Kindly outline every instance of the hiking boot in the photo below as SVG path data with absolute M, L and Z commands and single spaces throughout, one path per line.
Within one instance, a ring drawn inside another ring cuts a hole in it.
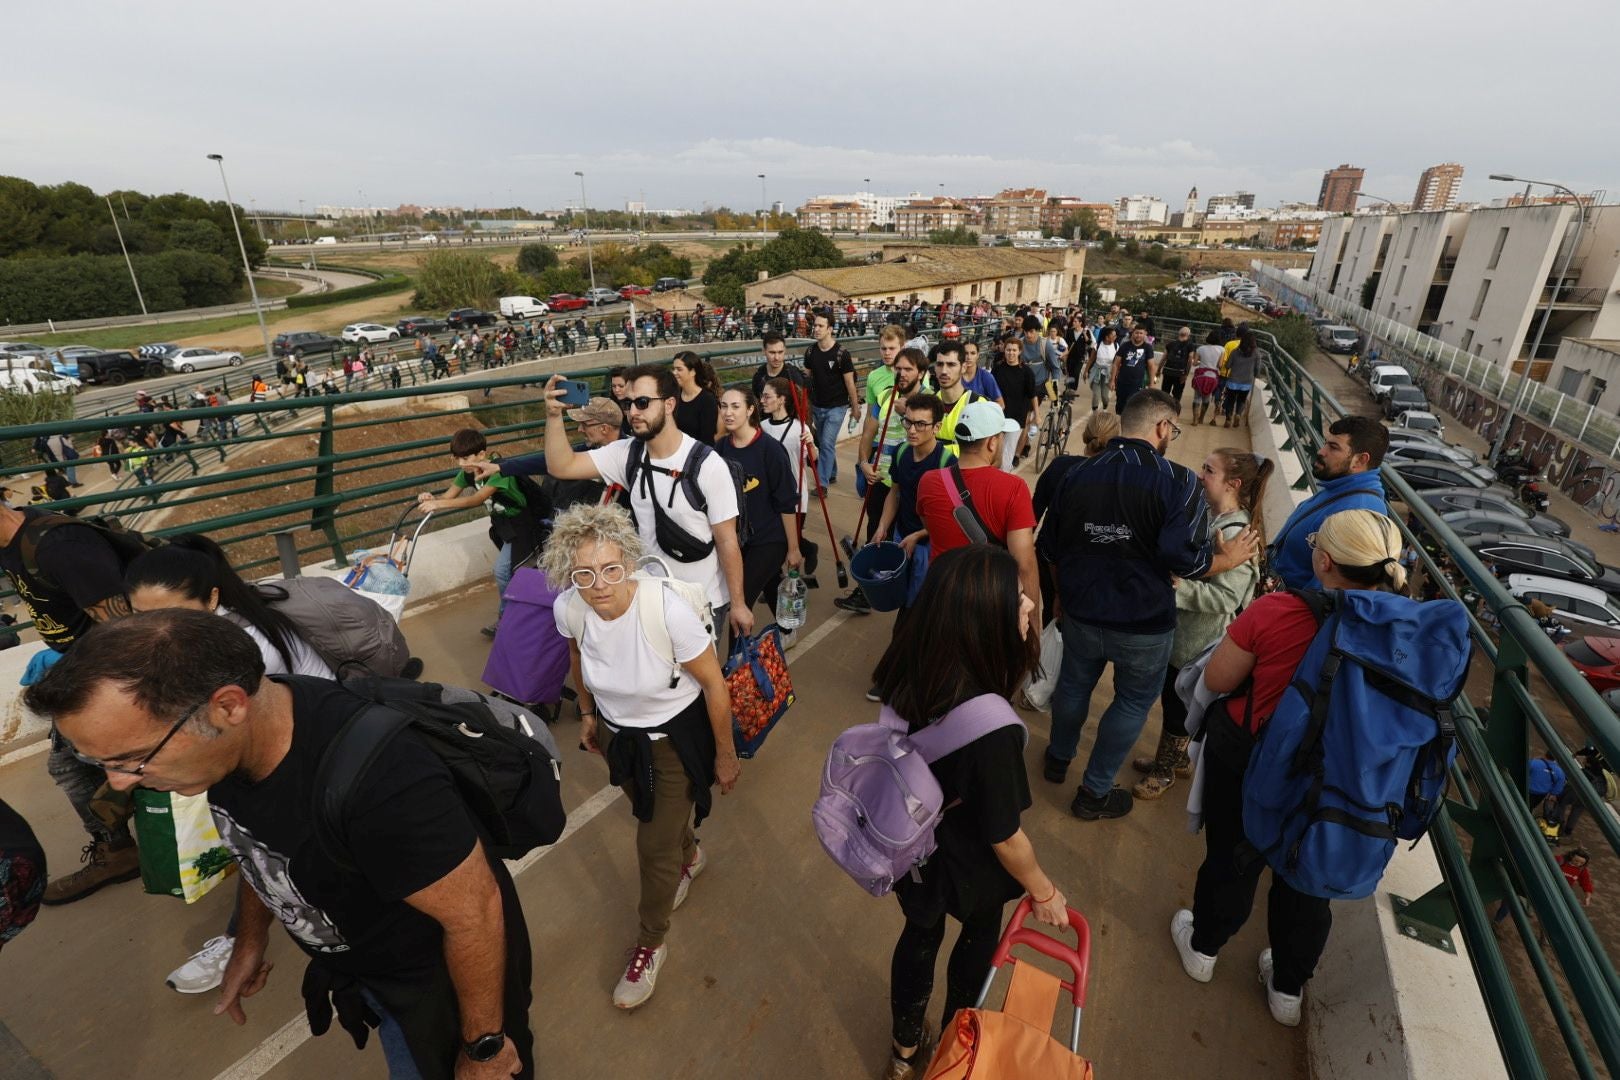
M 1185 758 L 1189 738 L 1161 735 L 1158 751 L 1154 759 L 1150 760 L 1148 769 L 1142 770 L 1148 774 L 1132 788 L 1134 798 L 1153 800 L 1159 798 L 1174 785 L 1177 774 L 1186 775 L 1177 768 L 1177 760 Z M 1138 759 L 1132 764 L 1138 766 L 1143 759 Z
M 615 1007 L 628 1010 L 644 1004 L 652 995 L 658 973 L 667 955 L 667 945 L 661 945 L 655 949 L 637 945 L 630 951 L 629 960 L 625 971 L 614 990 L 612 998 Z
M 184 994 L 197 994 L 213 990 L 221 984 L 224 970 L 232 955 L 234 948 L 234 938 L 222 935 L 211 939 L 182 965 L 166 977 L 165 984 L 171 989 Z
M 1180 909 L 1173 916 L 1170 927 L 1171 935 L 1186 973 L 1197 982 L 1206 983 L 1211 981 L 1217 958 L 1213 956 L 1207 956 L 1194 950 L 1191 944 L 1194 928 L 1194 913 L 1188 909 Z
M 681 872 L 673 904 L 673 910 L 678 910 L 686 899 L 691 881 L 706 868 L 706 856 L 703 848 L 699 845 L 692 860 L 683 866 Z
M 83 846 L 81 859 L 86 865 L 78 870 L 50 882 L 43 893 L 42 903 L 48 906 L 64 905 L 86 897 L 106 886 L 135 879 L 140 875 L 138 848 L 132 842 L 121 848 L 111 848 L 106 841 L 97 840 Z
M 1056 757 L 1048 749 L 1043 756 L 1043 776 L 1047 781 L 1060 784 L 1065 782 L 1070 762 Z
M 496 635 L 497 627 L 494 623 L 481 628 L 481 634 L 486 637 L 493 639 Z
M 1258 963 L 1259 980 L 1266 989 L 1268 1006 L 1275 1021 L 1284 1026 L 1296 1027 L 1301 1023 L 1303 994 L 1291 995 L 1281 993 L 1275 989 L 1272 982 L 1274 966 L 1272 949 L 1268 948 L 1261 952 Z
M 1091 796 L 1081 785 L 1071 805 L 1071 811 L 1075 816 L 1084 820 L 1112 819 L 1122 817 L 1130 813 L 1133 805 L 1132 793 L 1116 785 L 1102 798 Z
M 836 607 L 856 614 L 867 615 L 871 613 L 872 609 L 860 586 L 856 586 L 848 595 L 834 598 L 833 602 Z
M 1161 766 L 1166 755 L 1167 743 L 1179 737 L 1161 734 L 1158 746 L 1153 756 L 1143 756 L 1133 759 L 1132 766 L 1135 771 L 1149 775 L 1154 774 Z M 1190 737 L 1181 737 L 1180 747 L 1169 764 L 1177 777 L 1188 778 L 1191 774 L 1191 765 L 1187 747 L 1190 742 Z
M 929 1026 L 925 1023 L 916 1048 L 908 1058 L 901 1058 L 894 1050 L 891 1042 L 891 1056 L 887 1067 L 882 1080 L 921 1080 L 930 1062 L 934 1045 L 934 1034 Z

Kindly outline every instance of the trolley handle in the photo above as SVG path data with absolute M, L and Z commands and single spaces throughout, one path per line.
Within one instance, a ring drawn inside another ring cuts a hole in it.
M 1011 951 L 1014 946 L 1022 944 L 1069 967 L 1073 979 L 1061 983 L 1062 989 L 1068 992 L 1077 1010 L 1084 1006 L 1089 972 L 1090 948 L 1090 927 L 1084 915 L 1068 906 L 1069 928 L 1075 932 L 1078 944 L 1072 948 L 1062 941 L 1043 932 L 1028 928 L 1024 924 L 1033 912 L 1033 900 L 1027 893 L 1020 901 L 991 960 L 991 977 L 1011 959 Z

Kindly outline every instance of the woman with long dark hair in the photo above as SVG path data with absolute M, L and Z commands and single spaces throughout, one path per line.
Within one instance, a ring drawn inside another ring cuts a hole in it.
M 962 925 L 949 960 L 941 1030 L 959 1008 L 971 1006 L 989 969 L 1007 902 L 1028 891 L 1039 919 L 1058 928 L 1068 925 L 1066 898 L 1041 868 L 1019 818 L 1032 805 L 1023 755 L 1027 735 L 1009 700 L 1039 663 L 1039 628 L 1031 625 L 1035 602 L 1021 591 L 1017 561 L 1004 549 L 990 545 L 972 545 L 947 552 L 932 563 L 912 613 L 877 665 L 873 678 L 879 698 L 915 732 L 941 719 L 954 708 L 987 694 L 1006 715 L 1005 725 L 930 764 L 948 806 L 936 831 L 937 849 L 913 878 L 901 879 L 895 891 L 906 920 L 891 963 L 892 1052 L 888 1080 L 910 1080 L 921 1075 L 930 1036 L 924 1017 L 933 988 L 935 963 L 949 915 Z
M 1247 426 L 1248 422 L 1246 407 L 1253 385 L 1260 356 L 1260 352 L 1254 332 L 1246 327 L 1239 334 L 1237 346 L 1228 357 L 1223 406 L 1226 428 Z
M 674 414 L 675 424 L 681 431 L 702 442 L 711 443 L 723 433 L 719 423 L 720 384 L 712 366 L 694 352 L 682 351 L 673 358 L 671 369 L 674 373 L 678 388 L 677 402 Z

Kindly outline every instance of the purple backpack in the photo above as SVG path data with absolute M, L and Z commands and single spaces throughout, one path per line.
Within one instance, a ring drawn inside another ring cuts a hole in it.
M 528 567 L 516 569 L 505 593 L 507 603 L 482 677 L 485 684 L 514 701 L 532 706 L 559 703 L 570 664 L 568 641 L 558 630 L 553 609 L 561 594 L 550 587 L 543 572 Z
M 1005 726 L 1017 724 L 1027 743 L 1027 730 L 1008 701 L 997 694 L 984 694 L 966 701 L 926 727 L 908 735 L 906 722 L 885 705 L 877 723 L 848 728 L 835 741 L 827 758 L 819 796 L 811 814 L 820 841 L 831 858 L 862 887 L 877 897 L 891 892 L 897 879 L 917 870 L 936 849 L 935 830 L 945 810 L 944 796 L 929 764 Z

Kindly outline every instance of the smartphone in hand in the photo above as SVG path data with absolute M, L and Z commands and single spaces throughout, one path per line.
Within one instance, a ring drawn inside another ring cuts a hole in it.
M 581 380 L 564 379 L 559 381 L 557 386 L 564 391 L 559 400 L 564 405 L 576 407 L 586 405 L 590 398 L 590 392 L 588 384 Z

